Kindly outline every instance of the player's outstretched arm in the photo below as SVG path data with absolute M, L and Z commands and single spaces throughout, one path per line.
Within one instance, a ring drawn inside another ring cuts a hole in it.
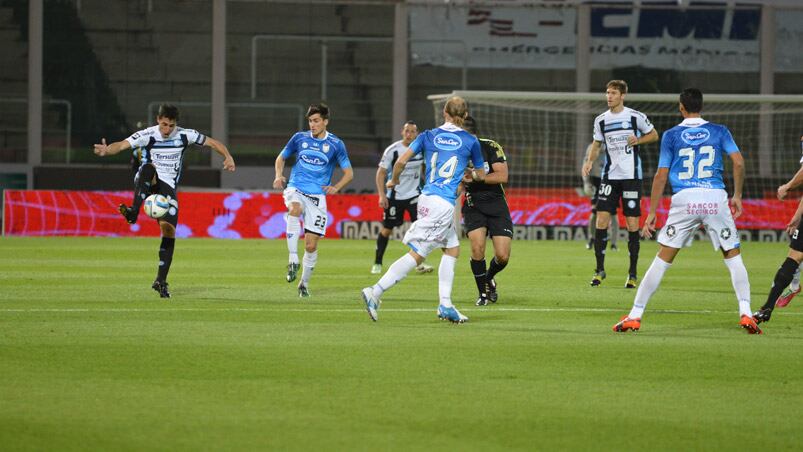
M 581 173 L 583 177 L 589 176 L 594 163 L 598 157 L 601 149 L 602 142 L 594 140 L 587 148 L 585 157 Z
M 230 171 L 235 171 L 235 165 L 234 160 L 229 151 L 227 147 L 221 142 L 212 138 L 213 137 L 206 137 L 205 145 L 209 146 L 216 152 L 224 158 L 223 165 L 223 169 Z
M 338 192 L 348 184 L 353 178 L 353 170 L 350 166 L 343 168 L 342 167 L 343 175 L 339 181 L 333 186 L 325 186 L 324 189 L 327 194 L 333 194 Z
M 733 164 L 733 174 L 734 184 L 733 195 L 731 199 L 731 208 L 734 220 L 742 214 L 742 194 L 745 170 L 745 166 L 743 157 L 740 152 L 735 152 L 730 154 L 729 155 Z
M 273 182 L 273 188 L 279 190 L 284 189 L 286 184 L 286 179 L 283 175 L 283 171 L 285 166 L 285 160 L 281 154 L 276 158 L 275 165 L 275 178 Z
M 668 174 L 669 168 L 662 167 L 658 169 L 653 179 L 650 201 L 650 211 L 645 220 L 642 230 L 642 236 L 646 238 L 651 238 L 656 229 L 657 213 L 658 207 L 664 192 L 665 187 L 668 179 Z
M 113 155 L 117 154 L 121 151 L 132 148 L 129 142 L 125 140 L 112 143 L 112 144 L 107 145 L 105 138 L 101 139 L 101 144 L 94 144 L 94 153 L 99 156 L 103 157 L 109 155 Z

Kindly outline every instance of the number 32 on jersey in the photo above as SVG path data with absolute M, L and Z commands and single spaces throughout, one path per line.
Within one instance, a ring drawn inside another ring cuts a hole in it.
M 685 180 L 695 177 L 695 169 L 697 170 L 696 179 L 703 179 L 711 177 L 713 173 L 710 168 L 715 159 L 715 150 L 713 146 L 702 146 L 699 150 L 699 154 L 701 158 L 698 163 L 696 169 L 694 164 L 696 157 L 694 148 L 683 148 L 678 151 L 678 155 L 683 158 L 682 164 L 685 170 L 678 174 L 678 179 Z

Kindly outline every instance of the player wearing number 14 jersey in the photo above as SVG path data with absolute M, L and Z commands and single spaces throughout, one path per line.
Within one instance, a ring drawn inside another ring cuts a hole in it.
M 455 226 L 455 206 L 457 190 L 469 161 L 475 166 L 471 176 L 476 183 L 485 179 L 485 164 L 478 139 L 461 128 L 467 116 L 467 106 L 465 100 L 457 96 L 452 96 L 446 102 L 443 112 L 445 122 L 441 127 L 429 130 L 419 135 L 394 164 L 392 178 L 387 184 L 388 189 L 395 187 L 408 161 L 417 155 L 423 155 L 426 167 L 425 184 L 418 200 L 418 217 L 402 240 L 411 250 L 392 264 L 376 284 L 361 291 L 369 317 L 376 322 L 381 297 L 383 293 L 402 280 L 436 248 L 442 248 L 443 254 L 438 271 L 439 283 L 439 297 L 438 318 L 456 323 L 462 323 L 468 320 L 452 305 L 451 294 L 455 266 L 459 251 L 459 242 Z
M 669 214 L 666 223 L 658 235 L 659 251 L 639 286 L 631 312 L 612 328 L 616 333 L 639 329 L 642 315 L 651 296 L 657 289 L 665 272 L 669 268 L 680 249 L 701 224 L 705 226 L 715 248 L 721 250 L 738 300 L 741 326 L 751 334 L 762 333 L 751 314 L 749 279 L 740 254 L 740 242 L 734 219 L 742 213 L 741 195 L 744 176 L 744 160 L 727 127 L 705 121 L 701 116 L 703 97 L 699 89 L 689 88 L 681 92 L 679 109 L 684 119 L 679 125 L 665 132 L 662 138 L 658 169 L 653 181 L 651 196 L 651 208 L 642 230 L 643 235 L 649 239 L 655 230 L 656 212 L 667 181 L 671 184 L 673 192 Z M 729 207 L 723 176 L 723 158 L 726 154 L 733 162 L 734 181 L 733 194 Z

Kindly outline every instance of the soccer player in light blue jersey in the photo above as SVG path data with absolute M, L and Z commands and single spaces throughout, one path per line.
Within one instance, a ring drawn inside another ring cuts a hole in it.
M 301 280 L 298 285 L 299 297 L 309 297 L 309 283 L 317 258 L 317 241 L 326 234 L 327 219 L 326 195 L 340 192 L 353 178 L 353 171 L 343 141 L 327 130 L 329 119 L 329 110 L 327 104 L 311 104 L 306 115 L 310 130 L 296 133 L 289 141 L 275 161 L 275 179 L 272 186 L 276 189 L 284 189 L 283 195 L 288 208 L 286 232 L 289 260 L 286 279 L 288 283 L 296 279 L 299 267 L 298 250 L 298 240 L 301 230 L 301 217 L 302 213 L 305 232 L 305 250 Z M 297 159 L 291 172 L 289 183 L 283 175 L 286 160 L 293 156 Z M 336 164 L 342 169 L 343 175 L 335 185 L 331 184 L 333 171 Z
M 448 99 L 443 110 L 444 124 L 438 128 L 428 130 L 418 136 L 396 162 L 393 167 L 392 179 L 387 183 L 388 189 L 398 185 L 400 175 L 408 162 L 413 156 L 423 154 L 426 167 L 425 183 L 418 202 L 418 217 L 404 237 L 403 242 L 410 247 L 410 251 L 394 262 L 376 284 L 361 291 L 370 319 L 376 322 L 382 294 L 404 278 L 412 269 L 421 264 L 430 253 L 437 248 L 442 248 L 443 254 L 438 271 L 439 279 L 439 297 L 438 318 L 455 323 L 462 323 L 469 320 L 453 306 L 451 295 L 455 266 L 459 252 L 459 242 L 455 224 L 455 205 L 458 188 L 469 162 L 473 163 L 475 169 L 471 173 L 473 181 L 484 181 L 486 170 L 479 142 L 475 137 L 461 128 L 467 115 L 467 106 L 464 99 L 454 96 Z
M 679 109 L 684 119 L 681 123 L 663 134 L 658 169 L 653 180 L 650 211 L 642 229 L 642 235 L 649 239 L 655 230 L 657 209 L 668 179 L 673 191 L 669 215 L 657 238 L 660 248 L 637 291 L 632 310 L 613 327 L 614 332 L 636 331 L 640 328 L 642 315 L 650 298 L 659 286 L 665 272 L 671 265 L 681 247 L 689 241 L 701 224 L 705 225 L 715 249 L 721 249 L 738 300 L 740 316 L 739 325 L 751 334 L 760 334 L 761 331 L 752 316 L 750 305 L 750 285 L 740 252 L 739 236 L 734 221 L 742 212 L 741 196 L 744 177 L 744 160 L 727 127 L 702 119 L 703 95 L 697 88 L 687 88 L 680 95 Z M 727 155 L 733 162 L 734 190 L 729 204 L 722 175 L 724 167 L 722 158 Z

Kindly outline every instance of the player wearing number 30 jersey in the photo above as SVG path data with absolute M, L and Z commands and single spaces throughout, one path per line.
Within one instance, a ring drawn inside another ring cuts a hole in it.
M 689 88 L 681 92 L 679 109 L 684 119 L 679 125 L 665 132 L 662 138 L 659 165 L 653 181 L 651 196 L 651 208 L 642 230 L 644 237 L 650 237 L 655 230 L 656 212 L 667 181 L 671 184 L 673 191 L 670 210 L 666 223 L 658 235 L 659 251 L 637 291 L 632 310 L 612 328 L 618 333 L 640 328 L 642 314 L 651 296 L 657 289 L 665 272 L 669 268 L 680 249 L 701 225 L 705 225 L 715 249 L 720 249 L 730 272 L 740 311 L 740 326 L 752 334 L 761 333 L 751 314 L 749 279 L 740 254 L 739 236 L 733 219 L 742 213 L 741 195 L 744 176 L 744 160 L 727 127 L 705 121 L 701 116 L 703 97 L 699 89 Z M 730 206 L 722 175 L 724 155 L 729 155 L 733 163 L 734 179 L 733 195 Z
M 468 319 L 457 311 L 450 299 L 456 261 L 459 253 L 459 240 L 456 232 L 454 211 L 458 187 L 470 160 L 476 169 L 472 173 L 473 181 L 482 181 L 485 177 L 485 164 L 478 139 L 461 128 L 468 114 L 465 100 L 453 95 L 446 102 L 443 112 L 445 122 L 441 127 L 429 130 L 419 135 L 411 144 L 409 148 L 395 163 L 392 178 L 387 185 L 390 189 L 398 184 L 399 177 L 408 161 L 416 155 L 423 155 L 426 167 L 425 184 L 418 202 L 418 217 L 406 234 L 403 242 L 410 247 L 410 252 L 393 263 L 382 277 L 374 286 L 363 289 L 362 296 L 371 319 L 376 321 L 381 295 L 391 287 L 406 277 L 407 273 L 422 262 L 435 248 L 442 248 L 444 253 L 439 267 L 439 297 L 438 318 L 461 324 Z

